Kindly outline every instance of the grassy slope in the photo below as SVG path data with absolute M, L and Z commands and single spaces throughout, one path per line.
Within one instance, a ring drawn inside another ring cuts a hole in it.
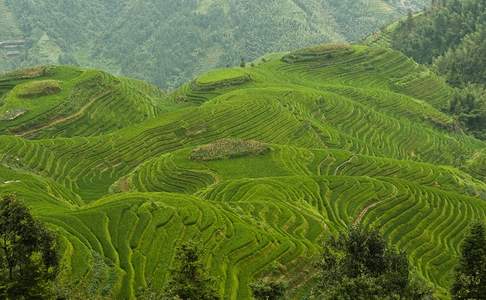
M 81 119 L 85 128 L 109 126 L 108 134 L 67 138 L 54 138 L 63 135 L 44 132 L 34 140 L 5 135 L 0 137 L 0 191 L 15 191 L 33 207 L 35 213 L 58 229 L 64 238 L 65 265 L 64 276 L 81 280 L 88 293 L 132 298 L 138 287 L 148 285 L 163 286 L 177 244 L 186 239 L 199 239 L 205 244 L 207 266 L 218 279 L 220 292 L 229 298 L 249 298 L 248 282 L 275 269 L 287 276 L 294 291 L 299 294 L 312 285 L 309 261 L 318 251 L 320 243 L 325 236 L 343 229 L 346 224 L 357 222 L 378 226 L 392 244 L 407 251 L 415 269 L 445 296 L 464 230 L 473 219 L 485 219 L 484 143 L 462 134 L 451 118 L 439 111 L 447 102 L 450 89 L 426 70 L 396 52 L 360 46 L 327 46 L 270 56 L 251 67 L 213 71 L 185 85 L 164 99 L 166 109 L 144 122 L 134 119 L 131 125 L 114 132 L 109 119 Z M 227 137 L 258 140 L 270 144 L 271 151 L 265 155 L 199 163 L 188 159 L 194 147 Z M 137 109 L 148 93 L 135 94 L 137 85 L 127 88 L 134 96 Z
M 155 87 L 135 80 L 115 77 L 103 72 L 92 70 L 85 70 L 69 67 L 46 67 L 11 73 L 0 76 L 0 133 L 9 133 L 30 138 L 41 138 L 87 136 L 103 134 L 150 119 L 169 109 L 173 105 L 161 103 L 163 93 Z M 14 119 L 11 113 L 17 111 L 23 113 Z M 53 91 L 50 85 L 55 85 L 57 90 Z M 25 76 L 30 72 L 34 75 Z

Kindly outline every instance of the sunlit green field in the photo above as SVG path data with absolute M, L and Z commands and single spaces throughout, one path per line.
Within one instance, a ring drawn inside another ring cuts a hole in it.
M 82 284 L 89 295 L 132 299 L 138 288 L 150 285 L 163 288 L 178 244 L 190 239 L 200 242 L 204 249 L 206 266 L 217 279 L 220 295 L 230 299 L 247 299 L 251 297 L 248 283 L 265 274 L 278 272 L 290 283 L 291 295 L 305 295 L 313 283 L 312 261 L 318 254 L 323 239 L 344 229 L 349 224 L 361 223 L 379 228 L 390 244 L 407 251 L 413 270 L 435 287 L 439 296 L 446 298 L 462 238 L 470 223 L 486 215 L 486 188 L 485 143 L 463 134 L 455 120 L 442 112 L 453 90 L 426 69 L 392 50 L 360 46 L 332 45 L 267 56 L 241 68 L 216 70 L 197 78 L 168 95 L 145 83 L 100 72 L 66 67 L 50 67 L 33 77 L 19 72 L 0 77 L 0 114 L 14 110 L 26 112 L 12 120 L 0 119 L 0 192 L 14 192 L 29 205 L 34 213 L 58 232 L 62 240 L 63 264 L 62 277 Z M 242 152 L 220 159 L 194 160 L 193 152 L 200 146 L 213 147 L 222 139 L 232 139 L 238 143 L 257 141 L 269 149 L 260 153 Z M 43 87 L 54 82 L 61 88 L 55 93 L 22 97 L 22 90 Z

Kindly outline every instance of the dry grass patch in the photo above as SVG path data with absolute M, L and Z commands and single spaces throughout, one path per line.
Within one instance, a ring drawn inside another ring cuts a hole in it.
M 25 114 L 28 111 L 25 109 L 13 109 L 7 111 L 2 114 L 0 114 L 0 121 L 11 121 L 16 119 Z
M 190 157 L 191 160 L 209 161 L 214 160 L 228 159 L 246 156 L 266 154 L 271 148 L 267 145 L 258 141 L 251 140 L 229 139 L 221 139 L 210 144 L 204 145 L 196 148 L 191 152 Z
M 317 59 L 331 59 L 340 56 L 349 55 L 355 52 L 354 48 L 348 44 L 326 44 L 299 50 L 291 53 L 282 57 L 282 61 L 290 64 L 316 60 Z
M 43 66 L 38 67 L 30 68 L 29 68 L 6 73 L 4 75 L 5 77 L 19 79 L 30 79 L 37 78 L 43 76 L 47 74 L 47 67 Z
M 61 86 L 59 81 L 55 80 L 43 80 L 41 81 L 35 81 L 27 83 L 21 86 L 21 87 L 17 93 L 18 97 L 27 98 L 43 96 L 56 94 L 61 91 Z

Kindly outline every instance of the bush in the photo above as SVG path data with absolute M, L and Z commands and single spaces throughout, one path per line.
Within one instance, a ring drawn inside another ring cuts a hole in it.
M 254 297 L 258 300 L 273 300 L 282 299 L 284 296 L 287 288 L 287 284 L 280 280 L 273 280 L 269 278 L 265 278 L 255 282 L 250 285 Z

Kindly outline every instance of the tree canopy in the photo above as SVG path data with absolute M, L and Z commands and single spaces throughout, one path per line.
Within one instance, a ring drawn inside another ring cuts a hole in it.
M 486 299 L 486 228 L 485 224 L 481 222 L 477 222 L 471 226 L 469 234 L 466 237 L 463 243 L 461 257 L 458 265 L 456 269 L 455 281 L 452 287 L 451 292 L 453 299 Z
M 322 255 L 319 264 L 319 285 L 313 296 L 317 299 L 361 299 L 365 300 L 376 299 L 432 299 L 432 291 L 417 279 L 411 276 L 407 258 L 404 252 L 400 252 L 388 246 L 383 238 L 377 230 L 352 225 L 346 232 L 336 237 L 331 237 L 325 242 Z
M 56 278 L 59 261 L 56 246 L 56 240 L 53 234 L 41 223 L 33 218 L 26 206 L 25 206 L 12 195 L 8 195 L 0 198 L 0 298 L 5 299 L 43 299 L 53 294 L 51 282 Z
M 190 300 L 194 299 L 207 300 L 218 300 L 220 297 L 215 288 L 214 280 L 207 273 L 201 260 L 201 251 L 194 242 L 186 242 L 180 246 L 177 250 L 175 257 L 174 267 L 171 271 L 171 278 L 168 283 L 165 295 L 168 299 L 175 299 Z

